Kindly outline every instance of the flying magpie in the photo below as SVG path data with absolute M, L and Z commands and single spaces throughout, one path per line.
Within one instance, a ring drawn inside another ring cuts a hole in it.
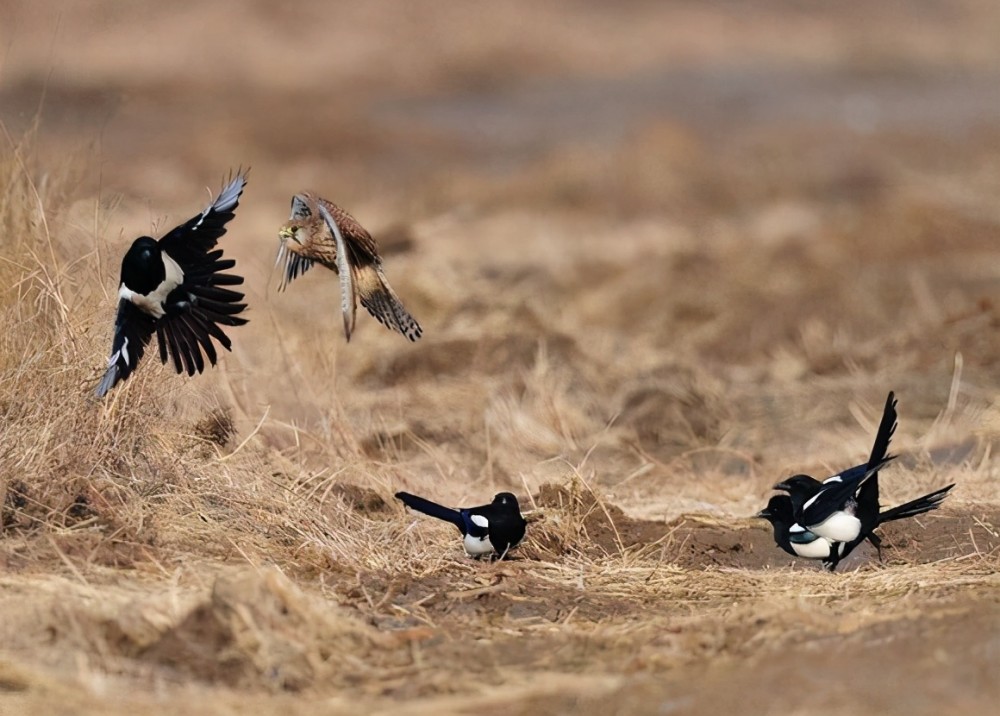
M 496 555 L 501 559 L 524 538 L 527 523 L 521 515 L 517 499 L 512 493 L 503 492 L 496 495 L 491 504 L 469 508 L 452 509 L 406 492 L 398 492 L 394 495 L 410 508 L 428 515 L 451 523 L 458 527 L 463 536 L 463 545 L 469 555 L 477 558 Z
M 891 439 L 897 427 L 896 400 L 892 391 L 887 398 L 878 430 L 869 459 L 866 463 L 852 467 L 821 482 L 807 475 L 796 475 L 776 484 L 773 489 L 788 491 L 796 523 L 792 527 L 792 533 L 807 531 L 835 542 L 849 542 L 857 538 L 862 528 L 862 512 L 869 512 L 866 516 L 869 522 L 878 515 L 878 470 L 895 457 L 887 455 Z M 876 535 L 870 534 L 871 541 L 876 547 L 880 546 Z M 858 500 L 863 494 L 865 499 L 863 506 Z M 874 494 L 874 510 L 870 501 Z
M 173 229 L 158 241 L 148 236 L 137 237 L 122 260 L 118 306 L 111 354 L 107 369 L 96 390 L 97 397 L 103 397 L 119 382 L 127 379 L 135 369 L 153 335 L 157 335 L 161 362 L 166 363 L 169 354 L 178 373 L 187 372 L 190 376 L 205 369 L 205 356 L 211 365 L 216 365 L 217 353 L 212 338 L 229 351 L 232 342 L 219 326 L 240 326 L 248 321 L 237 316 L 246 308 L 244 294 L 223 287 L 243 284 L 243 276 L 223 272 L 235 266 L 235 260 L 222 258 L 223 250 L 215 250 L 216 243 L 226 232 L 226 225 L 233 217 L 247 180 L 247 171 L 238 171 L 210 206 L 201 213 Z

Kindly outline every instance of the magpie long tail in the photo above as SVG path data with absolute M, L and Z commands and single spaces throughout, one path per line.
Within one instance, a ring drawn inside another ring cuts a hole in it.
M 868 468 L 871 469 L 886 458 L 890 442 L 897 428 L 897 413 L 896 409 L 897 401 L 892 391 L 889 391 L 883 413 L 868 463 Z
M 404 492 L 396 492 L 395 497 L 400 500 L 410 508 L 436 518 L 452 523 L 464 533 L 465 527 L 464 521 L 459 511 L 449 508 L 443 506 L 423 498 Z
M 881 512 L 879 516 L 879 524 L 910 517 L 925 513 L 938 508 L 955 484 L 953 483 L 943 488 L 893 508 Z

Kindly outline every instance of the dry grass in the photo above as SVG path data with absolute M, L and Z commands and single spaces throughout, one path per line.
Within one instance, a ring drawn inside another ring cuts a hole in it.
M 348 367 L 374 392 L 367 405 L 379 405 L 394 385 L 408 406 L 372 416 L 368 437 L 336 397 L 309 426 L 238 410 L 147 360 L 136 376 L 100 404 L 89 397 L 106 348 L 109 299 L 91 277 L 113 277 L 113 259 L 98 233 L 78 222 L 71 177 L 47 177 L 33 162 L 31 137 L 6 143 L 2 160 L 4 273 L 1 402 L 4 414 L 2 522 L 4 689 L 26 711 L 65 697 L 52 680 L 75 683 L 85 695 L 81 709 L 110 709 L 107 692 L 126 690 L 119 707 L 172 711 L 171 701 L 213 698 L 221 710 L 250 698 L 293 712 L 327 700 L 331 710 L 374 709 L 403 698 L 430 711 L 470 703 L 504 709 L 511 695 L 487 685 L 516 684 L 522 708 L 576 691 L 597 703 L 645 676 L 799 651 L 818 641 L 908 624 L 915 619 L 976 619 L 1000 582 L 1000 516 L 993 491 L 981 512 L 974 507 L 895 532 L 892 566 L 829 576 L 811 567 L 769 569 L 786 563 L 763 527 L 732 518 L 760 503 L 768 477 L 731 427 L 760 404 L 758 395 L 677 352 L 671 362 L 625 378 L 626 367 L 609 369 L 614 346 L 582 345 L 529 309 L 512 307 L 513 320 L 492 312 L 470 325 L 461 316 L 483 310 L 466 297 L 447 305 L 445 287 L 424 306 L 440 328 L 420 347 Z M 389 500 L 397 486 L 464 499 L 511 485 L 529 499 L 530 533 L 515 562 L 483 565 L 461 558 L 450 528 L 405 516 Z M 944 481 L 931 453 L 971 419 L 958 416 L 959 366 L 955 366 L 950 400 L 917 445 L 900 434 L 910 467 L 894 471 L 887 494 L 901 497 Z M 992 479 L 989 442 L 962 448 L 948 478 L 981 491 Z M 877 417 L 876 395 L 869 406 L 849 405 L 854 422 L 833 435 L 861 454 Z M 461 407 L 468 395 L 430 392 L 440 381 L 475 382 L 486 407 L 470 432 Z M 274 322 L 285 361 L 327 360 L 320 354 L 302 354 L 302 336 Z M 474 490 L 456 481 L 457 473 L 480 464 Z M 631 518 L 606 498 L 609 490 L 633 505 Z M 461 351 L 473 351 L 464 375 L 450 364 Z M 760 436 L 785 419 L 786 408 L 775 408 Z M 229 395 L 241 403 L 239 381 L 222 374 Z M 676 516 L 692 508 L 711 508 L 719 517 Z M 506 336 L 485 350 L 475 347 L 489 334 Z M 824 442 L 835 465 L 844 452 Z M 642 504 L 663 489 L 675 495 Z M 789 346 L 782 361 L 801 360 Z M 589 675 L 586 687 L 568 676 Z
M 856 713 L 982 713 L 994 707 L 1000 547 L 997 279 L 999 223 L 993 125 L 965 124 L 962 136 L 906 123 L 861 133 L 831 121 L 727 121 L 709 93 L 706 117 L 650 115 L 613 141 L 570 130 L 538 151 L 477 144 L 423 117 L 480 110 L 478 101 L 512 102 L 522 133 L 545 132 L 548 109 L 585 117 L 602 88 L 642 115 L 662 63 L 670 93 L 718 79 L 718 67 L 699 76 L 697 61 L 829 63 L 820 46 L 852 61 L 846 69 L 761 77 L 788 110 L 813 81 L 866 85 L 958 61 L 972 69 L 995 60 L 991 5 L 970 0 L 946 17 L 868 18 L 867 5 L 847 3 L 831 26 L 778 2 L 735 24 L 693 4 L 632 6 L 646 21 L 630 23 L 593 5 L 555 35 L 498 6 L 496 21 L 536 47 L 531 61 L 508 56 L 496 29 L 442 6 L 402 29 L 387 7 L 347 11 L 312 76 L 235 52 L 221 37 L 201 43 L 213 68 L 240 56 L 268 89 L 198 87 L 199 131 L 186 131 L 186 88 L 148 80 L 144 53 L 126 68 L 124 43 L 68 47 L 109 83 L 127 73 L 128 120 L 102 155 L 65 156 L 66 137 L 4 130 L 0 158 L 0 705 L 2 713 L 611 713 Z M 178 378 L 148 355 L 137 374 L 100 403 L 90 399 L 109 347 L 118 258 L 134 234 L 185 220 L 229 165 L 252 159 L 255 172 L 224 246 L 247 279 L 250 324 L 233 331 L 234 351 L 197 379 Z M 801 470 L 818 474 L 865 458 L 888 389 L 900 396 L 899 460 L 884 474 L 882 500 L 892 505 L 952 481 L 959 485 L 940 512 L 886 528 L 886 564 L 864 550 L 838 575 L 786 558 L 753 515 L 777 477 Z M 363 317 L 349 347 L 337 332 L 335 282 L 316 270 L 276 297 L 269 263 L 288 195 L 310 184 L 349 206 L 388 246 L 388 277 L 427 332 L 412 346 Z M 512 561 L 480 564 L 463 557 L 453 528 L 405 513 L 391 498 L 401 488 L 456 504 L 479 504 L 501 488 L 516 491 L 532 523 Z M 230 13 L 225 5 L 172 7 L 165 24 Z M 92 95 L 56 87 L 52 106 L 86 114 Z M 260 8 L 240 15 L 249 33 L 292 21 Z M 386 47 L 421 69 L 403 95 Z M 529 63 L 557 102 L 517 82 Z M 342 94 L 314 96 L 315 74 Z M 298 137 L 315 135 L 307 156 Z

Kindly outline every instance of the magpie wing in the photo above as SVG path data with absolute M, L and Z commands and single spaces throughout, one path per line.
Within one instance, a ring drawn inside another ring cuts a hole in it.
M 226 232 L 226 224 L 234 218 L 236 208 L 247 181 L 247 171 L 240 170 L 230 180 L 211 205 L 200 214 L 173 229 L 159 240 L 161 248 L 180 265 L 186 274 L 190 268 L 196 266 L 204 260 L 205 255 L 215 247 L 218 241 Z
M 127 379 L 135 369 L 153 335 L 155 328 L 155 321 L 128 300 L 120 299 L 115 324 L 111 355 L 108 363 L 108 367 L 96 390 L 96 395 L 99 399 L 105 395 L 119 382 Z
M 797 521 L 802 525 L 808 527 L 822 523 L 833 513 L 843 509 L 848 501 L 854 497 L 859 488 L 866 481 L 877 474 L 878 470 L 893 458 L 889 457 L 884 459 L 872 467 L 868 467 L 863 471 L 859 472 L 853 468 L 824 482 L 823 487 L 819 492 L 804 503 L 801 515 Z
M 825 479 L 819 489 L 826 489 L 838 483 L 851 482 L 857 483 L 865 474 L 870 468 L 868 463 L 852 466 L 838 474 Z
M 465 533 L 475 538 L 482 539 L 489 536 L 489 519 L 475 508 L 467 508 L 460 511 L 465 524 Z

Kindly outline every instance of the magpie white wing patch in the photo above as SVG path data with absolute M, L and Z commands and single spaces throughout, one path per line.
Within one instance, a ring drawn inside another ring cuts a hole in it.
M 473 523 L 482 528 L 488 528 L 489 524 L 488 519 L 484 516 L 480 514 L 474 514 L 469 517 Z
M 243 190 L 246 183 L 246 178 L 244 174 L 240 173 L 225 187 L 214 202 L 207 208 L 202 213 L 193 228 L 198 228 L 213 211 L 221 212 L 230 211 L 234 209 Z
M 823 492 L 819 492 L 804 503 L 802 508 L 803 512 L 813 505 Z
M 95 391 L 98 399 L 106 394 L 121 380 L 127 379 L 143 355 L 145 348 L 152 336 L 155 324 L 148 314 L 144 313 L 131 302 L 123 299 L 119 301 L 111 352 L 106 371 Z

